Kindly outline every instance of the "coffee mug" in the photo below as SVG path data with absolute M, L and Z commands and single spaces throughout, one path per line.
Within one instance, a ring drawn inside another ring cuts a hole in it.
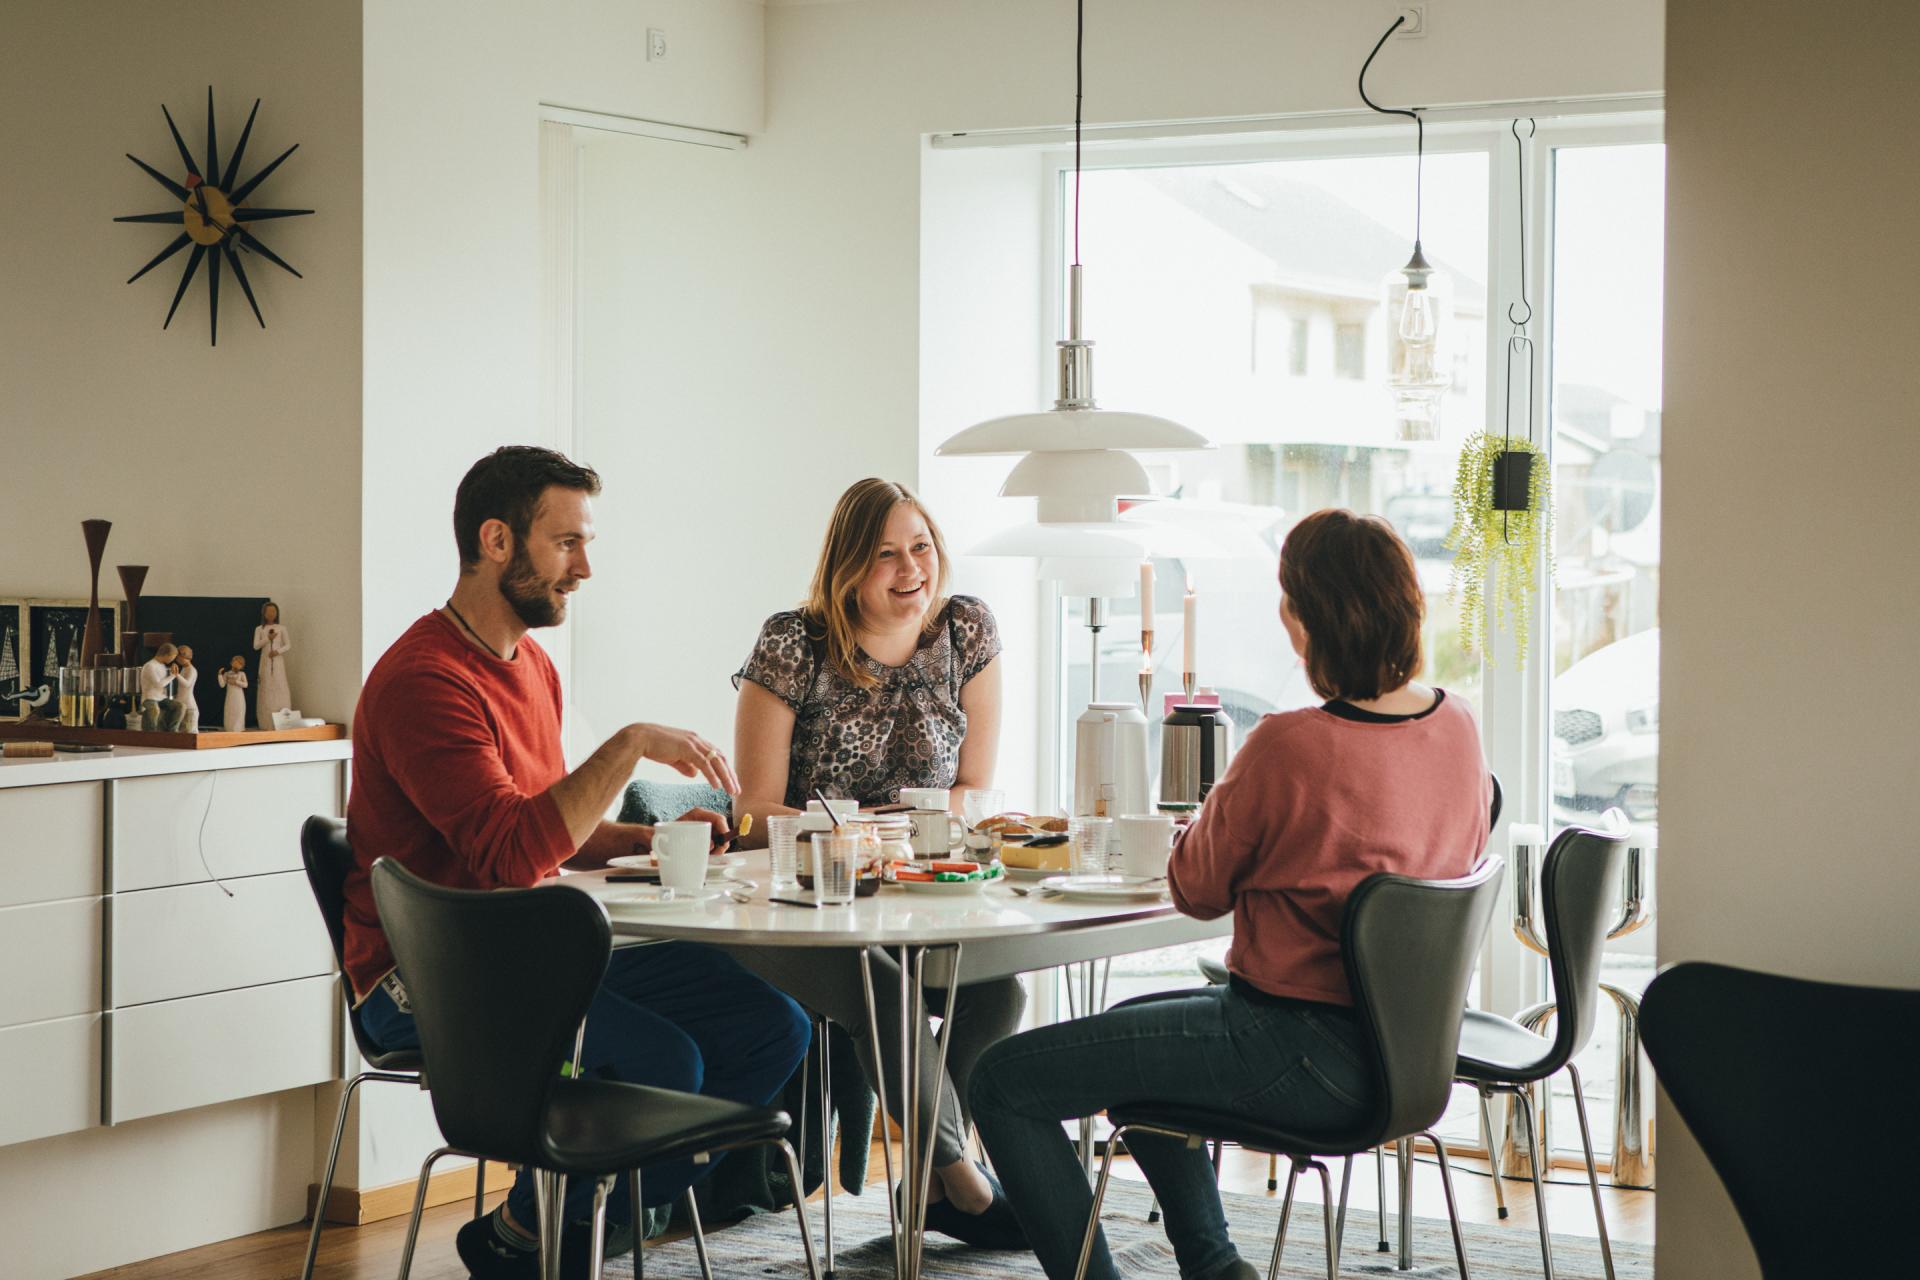
M 1115 870 L 1122 874 L 1154 878 L 1166 876 L 1174 832 L 1174 820 L 1167 815 L 1127 815 L 1117 819 L 1115 829 L 1117 856 L 1113 861 Z
M 912 825 L 911 846 L 916 856 L 937 858 L 945 856 L 961 843 L 967 834 L 965 824 L 943 808 L 935 809 L 915 809 L 907 815 Z
M 916 810 L 945 810 L 950 808 L 950 790 L 945 788 L 902 788 L 899 792 L 900 801 Z
M 679 891 L 697 891 L 703 886 L 709 865 L 714 829 L 710 824 L 700 821 L 671 821 L 655 826 L 652 848 L 657 860 L 661 885 Z

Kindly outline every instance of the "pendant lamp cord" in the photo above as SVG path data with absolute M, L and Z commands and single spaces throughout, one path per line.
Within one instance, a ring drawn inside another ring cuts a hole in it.
M 1371 99 L 1365 88 L 1365 77 L 1372 62 L 1386 42 L 1406 21 L 1405 15 L 1400 15 L 1380 38 L 1363 64 L 1358 79 L 1359 94 L 1364 104 L 1377 113 L 1404 116 L 1416 122 L 1416 227 L 1415 242 L 1417 247 L 1421 241 L 1423 160 L 1424 150 L 1424 122 L 1417 109 L 1407 109 L 1383 107 Z
M 1084 77 L 1084 0 L 1077 0 L 1076 11 L 1074 153 L 1075 160 L 1074 181 L 1074 211 L 1073 264 L 1080 265 L 1080 231 L 1082 108 Z
M 1534 344 L 1525 331 L 1534 314 L 1526 293 L 1526 188 L 1524 167 L 1525 141 L 1518 132 L 1518 122 L 1516 118 L 1509 126 L 1516 143 L 1516 173 L 1520 275 L 1519 300 L 1508 307 L 1507 316 L 1515 331 L 1508 339 L 1505 390 L 1504 449 L 1511 451 L 1512 382 L 1514 358 L 1517 352 L 1523 352 L 1526 358 L 1526 431 L 1529 444 L 1534 443 Z M 1503 539 L 1510 544 L 1510 511 L 1503 510 Z M 1528 118 L 1530 140 L 1537 130 L 1533 118 Z

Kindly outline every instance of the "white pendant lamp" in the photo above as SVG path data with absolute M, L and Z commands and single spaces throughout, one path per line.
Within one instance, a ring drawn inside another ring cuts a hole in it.
M 1210 447 L 1203 435 L 1163 417 L 1099 408 L 1093 394 L 1092 341 L 1082 338 L 1082 268 L 1079 258 L 1081 103 L 1083 92 L 1084 0 L 1076 5 L 1074 259 L 1070 268 L 1068 338 L 1057 342 L 1059 394 L 1051 410 L 1016 414 L 987 420 L 958 433 L 935 449 L 938 456 L 1025 454 L 1000 489 L 1001 496 L 1037 498 L 1037 520 L 1042 524 L 1106 524 L 1117 519 L 1119 497 L 1150 495 L 1152 482 L 1133 451 L 1195 450 Z M 981 554 L 1047 554 L 1039 552 L 1003 550 Z
M 1438 440 L 1443 397 L 1453 382 L 1444 347 L 1452 312 L 1451 282 L 1447 274 L 1429 265 L 1421 245 L 1424 145 L 1424 122 L 1417 110 L 1381 107 L 1366 94 L 1365 75 L 1375 56 L 1406 19 L 1402 14 L 1373 47 L 1360 72 L 1357 85 L 1363 102 L 1375 112 L 1409 117 L 1416 122 L 1416 226 L 1411 257 L 1405 266 L 1387 275 L 1383 288 L 1385 311 L 1391 326 L 1388 339 L 1390 353 L 1388 386 L 1392 390 L 1400 440 L 1409 442 Z

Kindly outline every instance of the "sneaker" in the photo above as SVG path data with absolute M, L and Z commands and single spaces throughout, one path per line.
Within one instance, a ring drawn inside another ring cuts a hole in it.
M 976 1214 L 965 1213 L 945 1199 L 927 1205 L 926 1228 L 977 1248 L 1027 1251 L 1031 1247 L 1002 1186 L 990 1171 L 980 1164 L 980 1169 L 992 1188 L 993 1200 L 986 1209 Z
M 496 1211 L 464 1223 L 456 1235 L 456 1251 L 473 1280 L 538 1280 L 540 1272 L 537 1250 L 518 1248 L 504 1241 L 495 1229 Z

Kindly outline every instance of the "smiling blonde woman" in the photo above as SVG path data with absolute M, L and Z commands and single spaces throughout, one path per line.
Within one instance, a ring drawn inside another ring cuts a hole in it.
M 1000 642 L 991 610 L 976 597 L 947 594 L 947 557 L 936 523 L 906 486 L 870 477 L 851 486 L 836 503 L 805 605 L 770 617 L 737 675 L 736 756 L 742 790 L 734 813 L 777 814 L 801 808 L 814 790 L 868 804 L 896 802 L 902 788 L 951 788 L 957 804 L 962 789 L 991 786 L 1000 717 Z M 1018 1028 L 1025 996 L 1016 979 L 1000 979 L 962 987 L 952 995 L 954 1020 L 945 1077 L 935 1075 L 937 1056 L 923 1024 L 922 1132 L 940 1098 L 928 1226 L 971 1244 L 1018 1248 L 1025 1239 L 996 1182 L 966 1156 L 968 1076 L 980 1054 Z M 870 1080 L 875 1069 L 857 952 L 752 948 L 735 953 L 742 963 L 854 1035 Z M 888 1081 L 899 1078 L 898 968 L 878 950 L 870 952 Z M 948 1004 L 944 993 L 929 993 L 936 1013 Z M 900 1090 L 887 1090 L 897 1112 Z

